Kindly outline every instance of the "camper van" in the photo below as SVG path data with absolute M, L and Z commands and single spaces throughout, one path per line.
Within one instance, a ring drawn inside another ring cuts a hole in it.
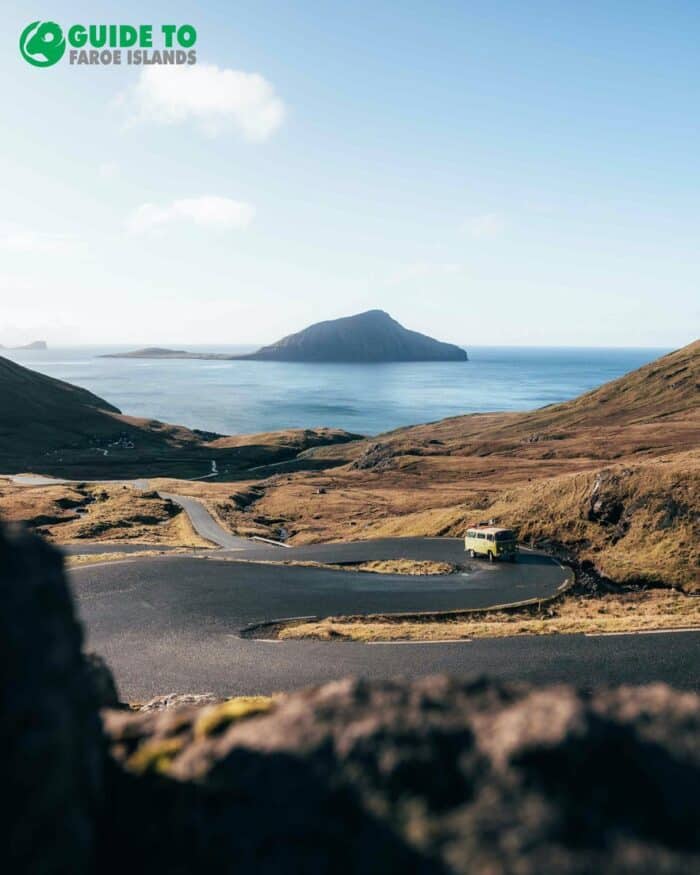
M 486 524 L 477 524 L 468 529 L 465 536 L 465 551 L 469 553 L 471 558 L 483 557 L 493 562 L 499 559 L 515 561 L 517 557 L 517 543 L 516 534 L 513 530 Z

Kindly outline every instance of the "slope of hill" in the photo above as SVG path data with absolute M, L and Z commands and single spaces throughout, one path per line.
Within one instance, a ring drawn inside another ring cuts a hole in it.
M 316 323 L 297 333 L 285 337 L 275 343 L 242 358 L 258 360 L 313 362 L 352 362 L 365 363 L 411 361 L 467 361 L 467 353 L 456 345 L 441 342 L 422 334 L 405 328 L 383 311 L 371 310 L 352 316 Z
M 122 416 L 117 408 L 86 390 L 38 373 L 0 357 L 0 403 L 3 413 L 0 423 L 0 471 L 11 473 L 19 471 L 35 471 L 65 475 L 86 476 L 92 468 L 106 471 L 120 462 L 141 462 L 187 445 L 201 443 L 191 432 L 171 428 L 159 423 L 145 423 Z
M 304 473 L 269 483 L 255 506 L 256 517 L 283 520 L 293 542 L 403 535 L 461 535 L 470 521 L 493 518 L 517 526 L 528 539 L 556 541 L 616 580 L 674 583 L 688 587 L 699 586 L 700 496 L 700 342 L 696 342 L 574 400 L 525 413 L 475 414 L 408 428 L 334 448 L 332 458 L 346 463 L 326 472 Z M 306 453 L 319 465 L 332 453 L 321 447 Z M 250 524 L 245 511 L 229 516 L 232 526 Z
M 195 431 L 179 426 L 124 415 L 113 405 L 86 390 L 41 374 L 0 357 L 0 472 L 8 474 L 28 471 L 78 479 L 155 476 L 195 477 L 209 474 L 214 461 L 223 475 L 235 479 L 250 468 L 292 460 L 302 451 L 320 445 L 341 443 L 358 437 L 339 430 L 315 430 L 281 433 L 273 438 L 239 436 L 228 441 L 217 434 Z
M 500 457 L 519 461 L 524 465 L 534 461 L 539 465 L 549 463 L 556 469 L 565 459 L 567 465 L 577 459 L 613 460 L 632 455 L 639 456 L 692 449 L 700 446 L 700 340 L 664 356 L 624 376 L 570 401 L 522 413 L 472 414 L 400 429 L 348 447 L 346 458 L 359 468 L 390 467 L 390 459 L 417 457 L 424 459 L 444 457 L 489 458 L 494 465 Z
M 103 421 L 105 412 L 120 413 L 118 409 L 104 400 L 86 390 L 31 370 L 5 358 L 0 358 L 0 407 L 2 411 L 2 434 L 5 438 L 10 428 L 26 428 L 31 436 L 34 428 L 32 422 L 40 422 L 45 429 L 66 427 L 67 422 L 77 424 L 81 417 L 87 417 L 91 423 Z

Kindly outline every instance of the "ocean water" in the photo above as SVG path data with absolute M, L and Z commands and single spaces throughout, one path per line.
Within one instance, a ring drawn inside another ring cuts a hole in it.
M 248 433 L 295 427 L 331 426 L 369 435 L 400 427 L 469 412 L 530 409 L 566 400 L 636 368 L 669 350 L 664 349 L 594 348 L 468 347 L 470 361 L 463 363 L 397 363 L 376 365 L 312 364 L 235 361 L 102 359 L 100 353 L 124 351 L 130 347 L 86 347 L 56 348 L 45 351 L 4 351 L 0 354 L 46 374 L 89 389 L 130 415 L 152 418 L 225 434 Z M 238 353 L 251 351 L 253 347 L 205 347 L 188 348 L 188 350 Z

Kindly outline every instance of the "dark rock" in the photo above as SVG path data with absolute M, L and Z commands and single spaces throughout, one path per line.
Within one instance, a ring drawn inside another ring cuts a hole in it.
M 89 503 L 94 499 L 85 497 L 75 498 L 66 496 L 57 498 L 54 502 L 56 506 L 64 510 L 80 508 Z
M 212 693 L 192 694 L 182 694 L 172 693 L 165 695 L 156 697 L 143 704 L 140 704 L 136 710 L 141 713 L 159 712 L 179 708 L 195 706 L 200 707 L 219 703 L 225 700 L 221 697 L 217 696 Z
M 616 526 L 620 521 L 625 511 L 625 507 L 620 497 L 620 476 L 612 473 L 603 471 L 597 475 L 590 496 L 586 516 L 589 521 L 598 523 L 604 526 Z
M 127 767 L 112 771 L 110 823 L 118 829 L 104 834 L 105 871 L 118 871 L 136 859 L 144 871 L 257 873 L 448 873 L 680 873 L 696 870 L 700 856 L 697 791 L 700 784 L 700 697 L 658 685 L 581 694 L 567 685 L 542 689 L 477 681 L 466 684 L 430 677 L 414 683 L 338 682 L 280 699 L 270 714 L 205 730 L 201 709 L 138 715 L 108 714 L 107 727 L 117 761 Z
M 659 529 L 664 530 L 672 527 L 685 520 L 692 526 L 696 526 L 700 524 L 700 510 L 695 509 L 683 502 L 681 502 L 672 497 L 667 497 L 663 499 L 659 508 L 660 514 L 656 526 Z
M 59 553 L 39 538 L 25 532 L 0 528 L 0 595 L 3 601 L 0 616 L 0 746 L 2 753 L 0 772 L 4 800 L 2 820 L 2 858 L 4 871 L 15 873 L 40 873 L 44 875 L 92 872 L 95 839 L 94 822 L 101 793 L 103 747 L 95 695 L 81 653 L 82 634 L 75 616 Z
M 115 680 L 110 669 L 102 657 L 95 653 L 87 653 L 84 658 L 86 681 L 92 688 L 97 706 L 101 708 L 114 708 L 123 707 L 120 700 Z
M 368 470 L 372 469 L 383 470 L 390 468 L 396 455 L 400 452 L 385 444 L 377 443 L 370 443 L 358 458 L 350 464 L 350 468 L 357 470 Z
M 442 442 L 430 440 L 422 444 L 405 445 L 401 446 L 377 442 L 368 444 L 362 452 L 350 465 L 350 469 L 361 470 L 388 470 L 400 465 L 406 470 L 413 457 L 421 457 L 442 455 L 441 451 L 435 447 Z
M 230 498 L 234 506 L 238 510 L 243 510 L 248 508 L 264 496 L 264 489 L 257 486 L 253 486 L 240 490 L 232 494 Z
M 76 514 L 69 516 L 63 515 L 41 514 L 35 515 L 37 516 L 26 518 L 24 523 L 33 528 L 45 527 L 78 519 L 80 517 Z
M 556 433 L 538 433 L 540 432 L 531 434 L 523 439 L 523 443 L 536 443 L 550 441 L 555 441 L 564 440 L 567 436 L 566 434 Z

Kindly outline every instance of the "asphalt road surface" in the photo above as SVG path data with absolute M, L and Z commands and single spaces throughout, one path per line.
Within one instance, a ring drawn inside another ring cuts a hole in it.
M 250 541 L 245 538 L 235 536 L 223 529 L 211 516 L 204 506 L 197 500 L 190 497 L 161 492 L 161 497 L 171 500 L 185 510 L 196 532 L 202 537 L 223 548 L 236 550 L 245 549 L 250 546 Z
M 571 682 L 588 689 L 601 684 L 668 682 L 680 688 L 699 689 L 697 667 L 700 663 L 700 632 L 686 632 L 600 636 L 568 635 L 481 640 L 434 644 L 371 644 L 300 641 L 279 642 L 240 638 L 240 631 L 250 624 L 291 617 L 487 607 L 514 601 L 549 596 L 565 583 L 567 572 L 552 559 L 534 552 L 522 552 L 517 564 L 489 566 L 482 562 L 466 562 L 461 539 L 390 539 L 289 548 L 239 538 L 223 530 L 195 498 L 166 495 L 185 509 L 198 533 L 221 549 L 174 556 L 147 557 L 128 558 L 131 552 L 154 549 L 150 545 L 90 543 L 66 547 L 67 553 L 125 553 L 124 561 L 72 568 L 70 574 L 90 648 L 102 654 L 113 669 L 123 698 L 133 701 L 171 692 L 212 692 L 222 695 L 275 692 L 327 681 L 350 674 L 376 678 L 421 675 L 444 672 L 460 677 L 482 675 L 540 683 Z M 466 563 L 467 573 L 440 577 L 380 575 L 264 563 L 272 559 L 341 563 L 400 558 Z M 42 478 L 14 478 L 24 486 L 42 485 Z M 148 481 L 134 481 L 134 485 L 144 489 Z
M 540 682 L 569 681 L 588 688 L 602 683 L 644 683 L 657 680 L 696 689 L 700 634 L 691 632 L 648 635 L 526 637 L 437 644 L 373 644 L 310 642 L 276 642 L 241 638 L 239 632 L 248 625 L 281 618 L 356 613 L 395 612 L 481 607 L 552 594 L 567 579 L 565 569 L 541 553 L 522 553 L 516 565 L 468 562 L 468 573 L 440 577 L 419 577 L 367 574 L 297 566 L 270 565 L 256 560 L 283 559 L 347 562 L 394 557 L 465 562 L 462 541 L 455 539 L 389 539 L 363 542 L 319 545 L 289 549 L 247 542 L 244 549 L 211 552 L 205 557 L 162 557 L 75 568 L 70 572 L 90 647 L 103 655 L 114 671 L 123 698 L 134 701 L 170 692 L 212 692 L 222 695 L 262 693 L 291 689 L 351 674 L 369 677 L 416 676 L 444 671 L 460 678 L 479 674 Z

